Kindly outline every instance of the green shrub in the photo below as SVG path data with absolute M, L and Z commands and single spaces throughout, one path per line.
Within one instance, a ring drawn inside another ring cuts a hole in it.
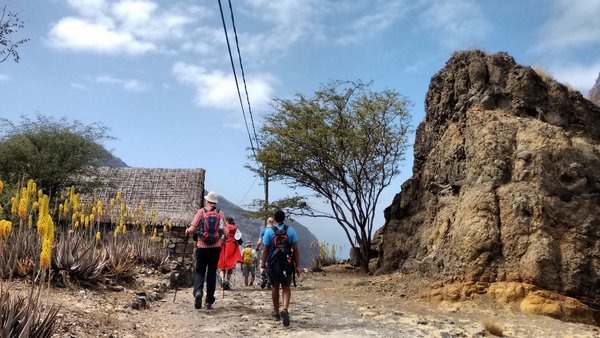
M 336 245 L 331 245 L 326 242 L 320 243 L 314 240 L 311 244 L 311 250 L 313 254 L 313 265 L 310 269 L 314 272 L 322 271 L 323 267 L 335 264 L 340 260 L 336 255 Z

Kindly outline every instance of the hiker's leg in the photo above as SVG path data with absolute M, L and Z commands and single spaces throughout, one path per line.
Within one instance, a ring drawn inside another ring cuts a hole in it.
M 279 313 L 279 284 L 275 285 L 277 286 L 272 286 L 271 290 L 272 292 L 272 299 L 274 311 L 274 313 Z
M 283 309 L 288 309 L 290 301 L 291 295 L 291 287 L 289 286 L 282 285 L 283 303 Z
M 250 270 L 251 278 L 249 285 L 253 285 L 255 278 L 255 271 L 254 267 L 250 267 L 249 270 Z
M 207 257 L 206 253 L 202 251 L 198 248 L 195 249 L 196 263 L 194 281 L 194 288 L 193 295 L 195 296 L 198 292 L 202 293 L 205 279 L 205 275 L 207 266 Z
M 216 280 L 217 266 L 219 258 L 220 252 L 220 248 L 212 248 L 206 250 L 208 258 L 207 285 L 207 293 L 206 303 L 210 304 L 214 303 L 215 299 L 214 295 L 216 284 Z

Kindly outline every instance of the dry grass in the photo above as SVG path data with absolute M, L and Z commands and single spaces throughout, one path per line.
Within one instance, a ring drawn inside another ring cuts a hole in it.
M 493 321 L 488 320 L 483 323 L 484 329 L 490 334 L 494 336 L 500 337 L 504 337 L 503 328 L 501 325 Z

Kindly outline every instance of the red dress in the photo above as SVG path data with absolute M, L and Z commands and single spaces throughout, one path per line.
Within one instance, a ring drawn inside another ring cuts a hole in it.
M 234 237 L 237 230 L 237 226 L 233 225 L 226 224 L 229 230 L 225 243 L 222 244 L 220 256 L 218 264 L 218 268 L 221 270 L 226 270 L 233 269 L 237 263 L 243 261 L 240 250 L 239 245 L 237 241 Z

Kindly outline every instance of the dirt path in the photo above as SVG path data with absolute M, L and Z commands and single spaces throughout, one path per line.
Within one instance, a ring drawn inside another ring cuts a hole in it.
M 487 335 L 482 322 L 488 321 L 501 326 L 506 337 L 600 337 L 599 328 L 587 325 L 563 322 L 545 317 L 524 315 L 509 307 L 488 301 L 485 297 L 464 303 L 436 304 L 424 303 L 413 297 L 414 290 L 422 286 L 423 281 L 407 276 L 364 276 L 338 265 L 320 273 L 308 273 L 301 276 L 297 287 L 292 289 L 291 327 L 283 327 L 281 323 L 270 319 L 271 306 L 269 289 L 261 290 L 259 286 L 245 287 L 240 273 L 236 272 L 232 290 L 225 291 L 225 298 L 220 288 L 217 293 L 217 300 L 212 310 L 194 310 L 191 288 L 181 289 L 173 302 L 174 291 L 168 290 L 162 299 L 149 302 L 149 308 L 137 310 L 130 307 L 138 291 L 145 290 L 149 295 L 154 285 L 165 282 L 163 275 L 149 272 L 139 278 L 136 288 L 126 288 L 121 292 L 74 289 L 52 289 L 46 295 L 51 302 L 62 304 L 60 328 L 56 337 L 164 337 L 168 338 L 246 336 L 333 337 L 481 337 Z

